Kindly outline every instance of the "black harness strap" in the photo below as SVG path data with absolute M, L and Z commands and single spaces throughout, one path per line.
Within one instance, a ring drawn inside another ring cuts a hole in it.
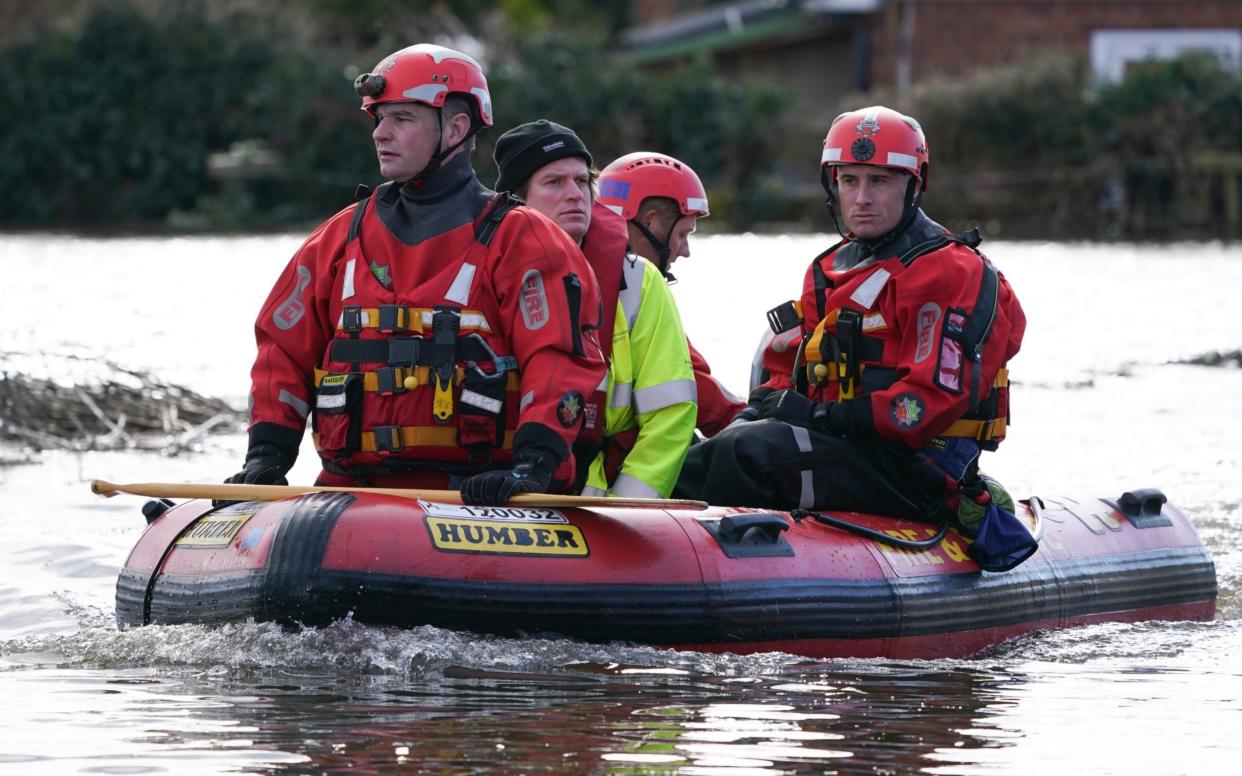
M 475 227 L 475 240 L 483 246 L 488 246 L 496 233 L 503 218 L 516 207 L 525 203 L 521 199 L 505 192 L 494 198 L 488 209 Z

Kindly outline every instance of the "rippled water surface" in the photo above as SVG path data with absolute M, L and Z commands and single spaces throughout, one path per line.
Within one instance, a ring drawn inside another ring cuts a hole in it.
M 0 772 L 25 773 L 495 773 L 638 774 L 987 773 L 1236 774 L 1242 725 L 1242 485 L 1242 369 L 1171 364 L 1204 353 L 1242 349 L 1242 249 L 1207 245 L 1148 247 L 998 243 L 984 247 L 1017 289 L 1031 322 L 1024 349 L 1014 363 L 1014 429 L 986 467 L 1018 494 L 1114 495 L 1138 487 L 1158 486 L 1192 515 L 1217 564 L 1220 598 L 1214 623 L 1109 624 L 1031 636 L 961 661 L 811 661 L 785 654 L 732 656 L 543 640 L 503 640 L 433 629 L 397 631 L 346 623 L 295 633 L 262 624 L 115 629 L 113 607 L 115 576 L 143 526 L 139 497 L 95 498 L 85 481 L 217 481 L 237 467 L 245 445 L 240 434 L 212 438 L 198 454 L 173 458 L 137 453 L 44 453 L 37 464 L 0 467 Z M 242 403 L 247 389 L 253 315 L 299 237 L 100 240 L 0 236 L 0 367 L 88 380 L 88 365 L 64 366 L 63 354 L 101 356 Z M 676 294 L 688 332 L 726 383 L 742 394 L 765 310 L 795 293 L 807 261 L 828 244 L 828 237 L 717 236 L 698 239 L 693 256 L 678 263 Z M 314 454 L 306 447 L 291 479 L 312 479 Z

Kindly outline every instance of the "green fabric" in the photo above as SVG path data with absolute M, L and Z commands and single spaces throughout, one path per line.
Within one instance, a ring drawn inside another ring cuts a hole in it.
M 969 538 L 976 535 L 987 508 L 987 504 L 978 504 L 971 498 L 971 494 L 967 492 L 962 495 L 957 511 L 957 518 L 964 532 Z M 981 482 L 987 489 L 993 503 L 1010 512 L 1016 514 L 1014 502 L 1007 490 L 998 482 L 985 476 L 981 478 Z
M 612 358 L 607 375 L 607 400 L 604 434 L 609 437 L 634 428 L 639 428 L 636 443 L 623 462 L 620 475 L 639 480 L 662 497 L 668 497 L 678 477 L 694 432 L 697 415 L 697 403 L 690 399 L 639 414 L 636 399 L 646 389 L 686 390 L 693 397 L 694 377 L 685 334 L 671 291 L 656 266 L 638 257 L 635 265 L 627 266 L 626 283 L 641 282 L 641 302 L 631 331 L 620 301 L 614 326 Z M 606 482 L 602 452 L 591 464 L 586 487 L 611 492 L 615 483 Z M 618 385 L 631 385 L 632 399 L 622 407 L 612 406 Z

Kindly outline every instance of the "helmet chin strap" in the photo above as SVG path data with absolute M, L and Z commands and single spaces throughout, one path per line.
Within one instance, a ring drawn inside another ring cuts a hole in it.
M 430 159 L 425 167 L 419 173 L 401 185 L 413 188 L 418 188 L 425 184 L 440 168 L 447 157 L 469 140 L 480 130 L 472 120 L 470 129 L 461 140 L 446 149 L 438 150 Z M 439 149 L 443 142 L 444 130 L 442 121 L 443 109 L 437 108 L 437 126 L 438 134 L 436 148 Z
M 918 189 L 919 179 L 910 174 L 903 203 L 903 211 L 896 226 L 879 237 L 866 240 L 856 238 L 852 239 L 874 252 L 900 234 L 912 221 L 923 199 L 923 192 Z M 839 235 L 844 239 L 851 239 L 846 231 L 842 229 L 836 213 L 837 193 L 836 181 L 831 180 L 827 167 L 822 167 L 821 172 L 821 184 L 827 193 L 825 206 Z
M 669 245 L 671 235 L 677 224 L 685 216 L 679 216 L 671 225 L 663 242 L 636 218 L 631 221 L 652 246 L 659 257 L 659 261 L 656 265 L 663 276 L 670 284 L 677 281 L 668 269 L 671 252 Z

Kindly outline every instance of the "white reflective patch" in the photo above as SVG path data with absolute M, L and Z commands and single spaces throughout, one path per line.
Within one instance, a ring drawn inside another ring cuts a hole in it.
M 490 326 L 483 314 L 479 313 L 463 313 L 460 314 L 460 326 L 463 328 L 472 328 L 482 331 L 491 332 Z M 430 310 L 423 310 L 420 315 L 422 324 L 424 328 L 432 326 L 434 311 Z
M 614 212 L 619 215 L 623 215 L 623 207 L 619 205 L 606 204 L 605 207 L 606 207 Z
M 305 314 L 305 304 L 300 300 L 305 290 L 312 282 L 312 276 L 309 268 L 299 265 L 296 269 L 297 280 L 295 287 L 288 297 L 279 305 L 272 315 L 273 322 L 280 330 L 288 330 L 298 323 Z
M 620 290 L 618 298 L 629 331 L 633 331 L 637 317 L 640 312 L 642 297 L 642 287 L 645 271 L 644 260 L 638 258 L 633 261 L 623 261 L 623 275 L 625 287 Z
M 448 91 L 447 86 L 442 84 L 433 84 L 429 83 L 415 86 L 403 91 L 402 96 L 409 99 L 422 102 L 429 104 L 434 104 L 438 96 L 443 93 Z
M 462 52 L 435 44 L 425 43 L 411 45 L 396 54 L 403 54 L 422 53 L 431 57 L 436 63 L 440 63 L 447 59 L 455 59 L 470 63 L 475 69 L 482 70 L 477 61 Z
M 533 331 L 540 329 L 549 321 L 548 303 L 541 272 L 536 269 L 530 269 L 523 277 L 520 288 L 520 308 L 524 324 L 528 330 Z
M 811 452 L 812 448 L 808 430 L 799 426 L 790 425 L 789 427 L 794 437 L 797 447 L 800 452 Z
M 699 212 L 706 213 L 709 211 L 707 198 L 688 197 L 686 201 L 687 210 L 694 212 Z
M 278 397 L 279 401 L 287 404 L 296 410 L 301 417 L 305 418 L 310 413 L 310 408 L 307 402 L 287 391 L 282 389 L 279 393 Z
M 890 151 L 887 156 L 887 160 L 888 166 L 899 167 L 903 167 L 914 170 L 918 170 L 919 168 L 916 157 L 908 154 Z
M 941 308 L 933 302 L 928 302 L 921 306 L 916 315 L 918 337 L 914 363 L 921 363 L 932 355 L 935 339 L 935 332 L 941 316 Z
M 346 398 L 343 392 L 338 394 L 321 394 L 317 396 L 316 405 L 317 409 L 323 410 L 328 409 L 338 409 L 344 407 Z
M 349 299 L 355 295 L 355 284 L 354 277 L 357 260 L 350 258 L 347 263 L 344 274 L 341 298 L 342 301 Z
M 809 509 L 813 507 L 815 502 L 815 497 L 813 479 L 813 471 L 804 469 L 801 473 L 801 490 L 799 498 L 799 509 Z
M 680 403 L 695 403 L 697 399 L 697 386 L 694 380 L 672 381 L 639 389 L 634 394 L 634 404 L 637 414 L 644 414 Z
M 533 404 L 534 396 L 533 391 L 529 391 L 521 397 L 519 405 L 519 412 L 524 411 L 532 402 Z
M 455 278 L 445 298 L 456 303 L 465 305 L 468 301 L 476 268 L 472 263 L 464 263 Z
M 468 390 L 463 390 L 460 396 L 460 402 L 486 411 L 492 414 L 499 414 L 502 409 L 502 401 Z
M 482 117 L 488 124 L 492 123 L 492 106 L 489 93 L 486 89 L 479 87 L 472 87 L 471 92 L 477 99 L 481 108 Z
M 631 475 L 622 473 L 610 489 L 609 495 L 628 498 L 639 498 L 662 499 L 663 495 L 643 481 Z
M 863 331 L 868 332 L 885 329 L 887 329 L 887 322 L 883 315 L 879 312 L 875 312 L 866 314 L 863 319 Z
M 842 148 L 836 147 L 825 147 L 821 157 L 821 165 L 828 162 L 840 161 L 842 154 Z
M 879 268 L 874 272 L 856 288 L 850 296 L 850 299 L 865 309 L 871 308 L 890 276 L 889 271 L 883 268 Z
M 582 496 L 595 497 L 604 497 L 607 495 L 606 491 L 597 487 L 588 485 L 584 487 L 581 493 Z
M 630 405 L 632 398 L 632 383 L 614 383 L 613 389 L 609 403 L 612 408 L 622 408 Z
M 359 311 L 359 325 L 366 327 L 372 323 L 371 316 L 367 309 L 364 308 Z M 344 311 L 338 316 L 337 327 L 339 329 L 343 327 L 344 323 Z

